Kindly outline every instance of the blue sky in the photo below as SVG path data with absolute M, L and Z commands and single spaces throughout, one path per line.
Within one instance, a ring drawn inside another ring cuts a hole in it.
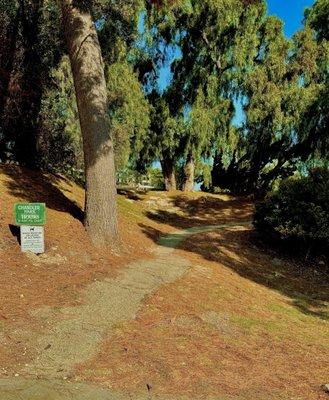
M 312 0 L 268 0 L 268 13 L 276 15 L 284 21 L 285 25 L 285 33 L 289 38 L 302 26 L 303 15 L 305 8 L 310 6 L 315 2 Z

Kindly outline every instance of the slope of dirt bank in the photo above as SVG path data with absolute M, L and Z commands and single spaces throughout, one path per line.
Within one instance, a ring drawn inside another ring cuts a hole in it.
M 133 260 L 151 257 L 154 244 L 152 240 L 144 237 L 140 225 L 146 220 L 138 202 L 132 203 L 122 196 L 118 197 L 119 206 L 121 246 L 113 249 L 95 249 L 90 243 L 81 222 L 84 197 L 83 189 L 61 176 L 50 174 L 43 174 L 14 166 L 0 165 L 0 296 L 0 373 L 6 374 L 15 370 L 17 365 L 23 365 L 33 356 L 19 337 L 27 325 L 38 331 L 46 329 L 44 321 L 34 316 L 33 310 L 46 307 L 76 306 L 81 303 L 80 291 L 88 284 L 110 277 L 115 277 L 122 266 Z M 47 222 L 45 227 L 46 253 L 42 256 L 21 253 L 18 241 L 19 229 L 13 225 L 13 205 L 18 202 L 45 202 L 47 207 Z

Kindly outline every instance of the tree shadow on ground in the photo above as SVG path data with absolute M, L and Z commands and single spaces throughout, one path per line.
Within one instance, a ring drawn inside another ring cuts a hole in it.
M 20 228 L 18 226 L 11 224 L 9 224 L 9 229 L 13 237 L 16 238 L 17 241 L 19 245 L 21 245 L 20 234 Z
M 1 166 L 1 169 L 6 176 L 10 178 L 6 183 L 10 195 L 11 195 L 28 202 L 38 202 L 45 203 L 47 208 L 71 214 L 76 219 L 82 222 L 84 215 L 83 211 L 77 203 L 71 200 L 63 194 L 63 192 L 56 186 L 62 181 L 68 182 L 65 177 L 53 174 L 47 174 L 36 171 L 29 170 L 21 167 L 13 166 Z
M 144 191 L 140 191 L 137 189 L 121 187 L 118 187 L 117 189 L 117 193 L 120 195 L 124 196 L 128 199 L 136 201 L 141 201 L 144 199 L 143 195 L 144 195 L 148 192 Z
M 232 270 L 241 276 L 268 288 L 277 291 L 290 298 L 294 306 L 305 315 L 309 315 L 329 321 L 328 303 L 329 299 L 329 278 L 327 274 L 319 272 L 315 275 L 314 270 L 291 259 L 285 258 L 279 253 L 273 249 L 263 245 L 251 227 L 243 227 L 239 229 L 225 228 L 205 233 L 197 233 L 189 236 L 177 244 L 177 248 L 200 255 L 206 260 L 218 263 Z M 237 226 L 250 215 L 250 206 L 248 202 L 237 199 L 218 205 L 213 204 L 204 212 L 186 212 L 185 216 L 163 210 L 148 213 L 148 217 L 160 222 L 165 223 L 180 229 L 203 224 L 207 225 L 224 224 L 230 220 L 236 222 Z M 148 237 L 157 242 L 161 236 L 160 231 L 144 224 L 140 227 Z M 182 204 L 183 211 L 191 206 L 185 198 L 187 204 Z M 171 241 L 161 240 L 160 245 L 165 246 Z M 214 211 L 214 215 L 207 219 L 205 215 Z M 237 207 L 228 213 L 226 207 Z M 221 217 L 223 210 L 227 219 Z M 193 208 L 196 203 L 192 201 Z
M 239 198 L 226 200 L 208 195 L 203 196 L 191 199 L 184 195 L 180 195 L 171 198 L 166 209 L 160 209 L 146 212 L 147 217 L 157 222 L 168 224 L 177 228 L 186 228 L 194 226 L 209 225 L 213 225 L 220 224 L 234 220 L 246 220 L 250 219 L 253 211 L 253 205 L 251 201 L 245 198 Z

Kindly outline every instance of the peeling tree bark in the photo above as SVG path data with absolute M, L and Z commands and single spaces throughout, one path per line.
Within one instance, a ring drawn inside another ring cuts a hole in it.
M 90 10 L 78 7 L 73 0 L 59 0 L 74 81 L 82 135 L 85 167 L 86 185 L 85 210 L 85 227 L 93 242 L 99 245 L 110 244 L 117 239 L 118 234 L 117 223 L 116 192 L 116 182 L 113 143 L 109 129 L 107 93 L 103 61 L 97 34 Z

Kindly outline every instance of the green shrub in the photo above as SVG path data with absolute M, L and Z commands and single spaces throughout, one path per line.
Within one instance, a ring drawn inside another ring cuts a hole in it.
M 292 249 L 308 253 L 310 251 L 328 255 L 329 243 L 329 171 L 325 169 L 315 169 L 310 171 L 308 176 L 300 178 L 290 178 L 281 182 L 277 191 L 270 194 L 261 202 L 256 205 L 256 211 L 254 215 L 254 225 L 258 231 L 267 237 L 273 240 L 278 240 L 289 245 L 293 245 Z
M 162 170 L 158 168 L 149 168 L 148 173 L 148 175 L 149 185 L 153 187 L 154 189 L 159 190 L 164 190 L 164 180 L 162 172 Z

